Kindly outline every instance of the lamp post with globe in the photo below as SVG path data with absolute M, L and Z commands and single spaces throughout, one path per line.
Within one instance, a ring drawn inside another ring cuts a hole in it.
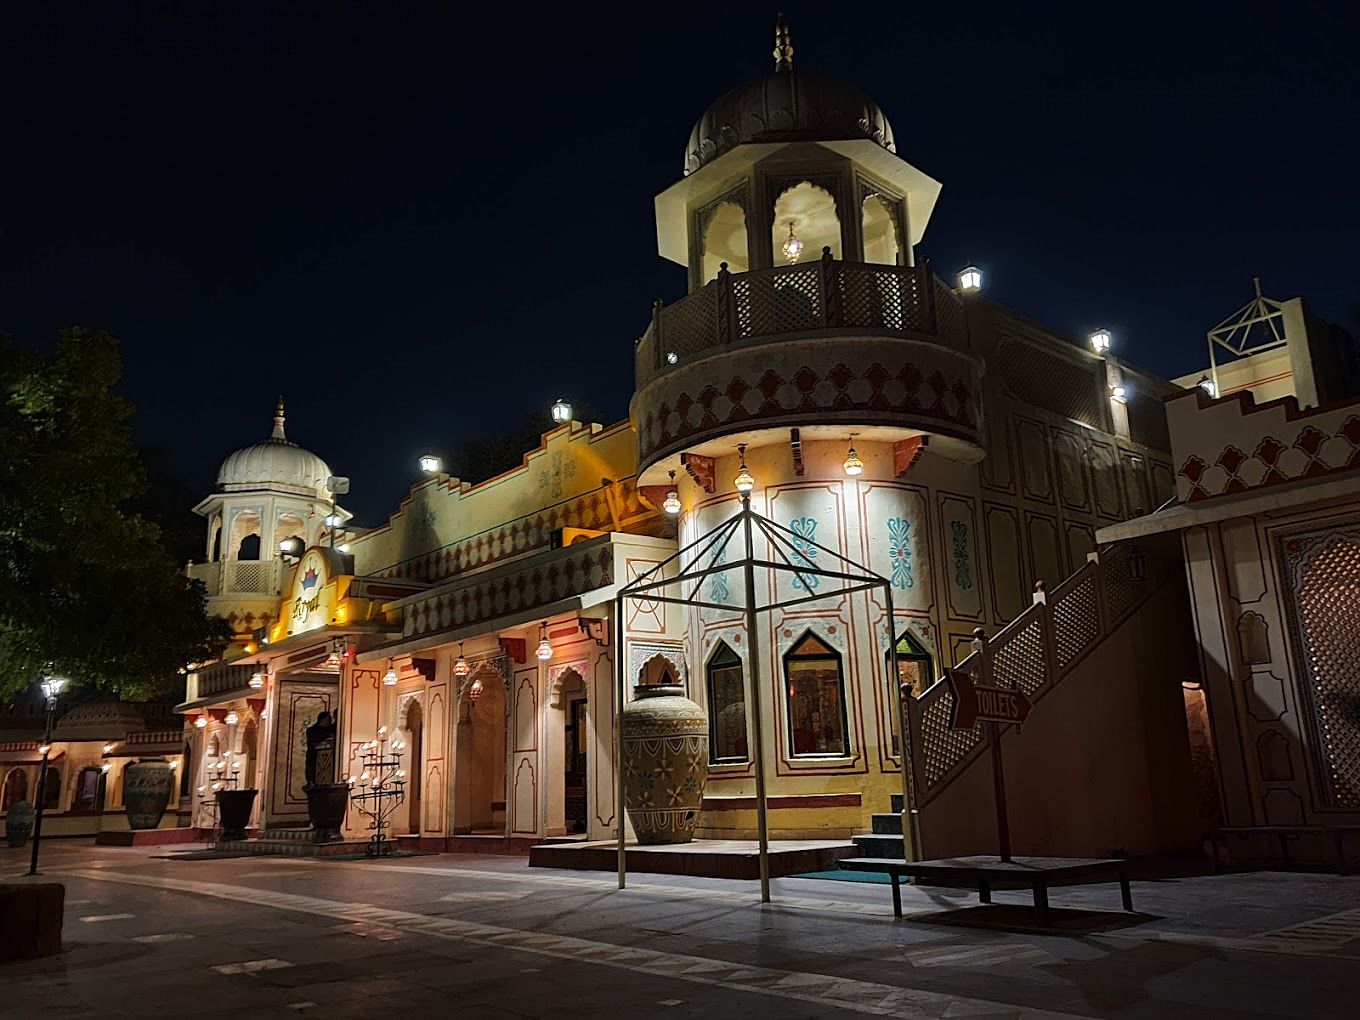
M 40 749 L 42 756 L 37 787 L 32 848 L 29 875 L 37 875 L 43 813 L 46 797 L 46 782 L 57 700 L 66 683 L 64 678 L 44 675 L 40 685 L 46 701 L 46 720 L 43 742 Z

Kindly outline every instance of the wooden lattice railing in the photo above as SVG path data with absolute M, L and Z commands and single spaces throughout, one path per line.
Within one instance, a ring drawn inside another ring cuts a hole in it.
M 635 349 L 635 381 L 639 388 L 670 368 L 714 348 L 772 337 L 826 330 L 870 331 L 937 339 L 952 346 L 964 346 L 966 331 L 962 304 L 952 290 L 935 278 L 929 264 L 902 266 L 836 261 L 827 254 L 817 261 L 735 274 L 723 269 L 704 287 L 670 305 L 655 304 L 652 324 Z
M 1036 703 L 1149 598 L 1183 571 L 1178 544 L 1156 539 L 1120 546 L 1094 555 L 1088 563 L 1049 592 L 1042 583 L 1036 585 L 1033 604 L 988 640 L 980 627 L 975 633 L 973 652 L 954 668 L 970 674 L 978 684 L 1018 689 Z M 984 730 L 980 725 L 966 731 L 949 728 L 955 700 L 949 685 L 942 680 L 906 702 L 910 737 L 909 765 L 918 809 L 932 800 L 982 752 Z

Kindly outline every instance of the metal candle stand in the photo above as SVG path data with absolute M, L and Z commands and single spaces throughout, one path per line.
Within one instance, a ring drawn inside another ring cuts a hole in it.
M 387 727 L 379 727 L 377 739 L 364 744 L 360 754 L 361 773 L 357 778 L 352 775 L 345 777 L 351 788 L 351 801 L 361 813 L 369 818 L 373 833 L 366 848 L 367 856 L 382 856 L 392 853 L 394 842 L 385 837 L 391 815 L 404 801 L 406 780 L 399 752 L 406 746 L 401 740 L 387 737 Z
M 211 824 L 202 827 L 209 830 L 208 844 L 215 848 L 220 841 L 222 832 L 216 795 L 219 791 L 236 789 L 239 782 L 241 767 L 239 758 L 230 751 L 224 751 L 222 759 L 206 767 L 208 784 L 197 788 L 200 802 L 200 809 Z

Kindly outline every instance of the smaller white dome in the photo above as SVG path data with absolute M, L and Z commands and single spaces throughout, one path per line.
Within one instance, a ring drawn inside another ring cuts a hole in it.
M 235 451 L 224 460 L 218 472 L 217 485 L 220 491 L 233 492 L 271 489 L 328 500 L 332 497 L 326 485 L 332 471 L 322 458 L 286 439 L 284 428 L 284 405 L 281 397 L 276 408 L 273 433 L 270 438 Z

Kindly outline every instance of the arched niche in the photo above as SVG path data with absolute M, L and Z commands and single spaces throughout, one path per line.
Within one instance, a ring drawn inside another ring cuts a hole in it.
M 272 549 L 278 550 L 282 542 L 288 539 L 297 538 L 302 541 L 304 548 L 309 544 L 306 532 L 306 525 L 300 512 L 290 510 L 279 513 L 276 519 Z
M 877 194 L 869 194 L 864 199 L 861 210 L 863 243 L 863 262 L 893 265 L 903 264 L 898 218 L 895 204 L 890 204 Z
M 706 222 L 701 240 L 702 248 L 701 283 L 706 284 L 717 276 L 721 263 L 727 263 L 730 272 L 738 273 L 748 271 L 750 267 L 748 231 L 745 212 L 739 203 L 730 200 L 720 202 L 710 211 L 705 212 Z
M 785 188 L 775 199 L 773 210 L 772 237 L 773 265 L 778 266 L 811 262 L 821 257 L 824 246 L 830 248 L 832 256 L 839 259 L 842 255 L 841 226 L 833 194 L 825 188 L 809 181 L 802 181 Z M 784 249 L 791 232 L 804 245 L 795 260 L 786 254 Z
M 639 669 L 635 678 L 635 684 L 639 686 L 662 685 L 671 685 L 683 683 L 677 665 L 666 655 L 658 652 L 645 661 Z
M 226 545 L 228 559 L 245 560 L 261 560 L 262 524 L 260 513 L 254 509 L 244 509 L 233 515 L 231 519 L 229 536 Z

